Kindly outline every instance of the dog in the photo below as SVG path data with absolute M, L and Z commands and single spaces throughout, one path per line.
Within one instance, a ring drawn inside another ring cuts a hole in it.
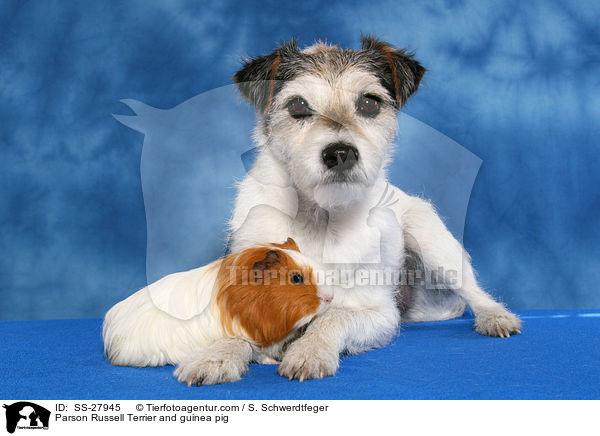
M 239 380 L 247 371 L 249 362 L 277 363 L 284 347 L 312 318 L 326 310 L 333 298 L 331 291 L 325 286 L 317 286 L 314 271 L 320 267 L 301 254 L 292 238 L 281 244 L 264 244 L 251 247 L 196 269 L 169 275 L 146 287 L 112 307 L 105 316 L 103 331 L 105 353 L 112 364 L 126 366 L 160 366 L 168 364 L 178 365 L 174 373 L 178 380 L 189 385 L 214 384 Z
M 229 224 L 231 249 L 237 251 L 270 241 L 285 241 L 289 236 L 295 240 L 303 254 L 323 266 L 332 277 L 335 294 L 330 309 L 313 319 L 303 336 L 291 343 L 285 352 L 278 370 L 280 375 L 301 380 L 331 376 L 338 370 L 340 353 L 357 353 L 386 345 L 394 337 L 401 320 L 408 322 L 444 320 L 460 316 L 468 304 L 475 315 L 474 330 L 483 335 L 506 337 L 520 332 L 522 321 L 478 286 L 468 254 L 448 230 L 430 202 L 410 195 L 387 182 L 386 165 L 390 160 L 399 110 L 417 90 L 426 70 L 413 55 L 371 36 L 363 36 L 361 49 L 345 49 L 319 42 L 300 51 L 295 40 L 283 44 L 268 55 L 245 59 L 234 79 L 242 96 L 255 106 L 257 115 L 254 137 L 258 151 L 253 167 L 238 185 L 234 209 Z M 404 276 L 415 270 L 422 271 L 428 282 L 358 280 L 359 277 Z

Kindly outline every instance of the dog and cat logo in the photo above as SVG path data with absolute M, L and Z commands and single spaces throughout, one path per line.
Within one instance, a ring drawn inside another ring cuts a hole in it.
M 51 412 L 45 408 L 32 402 L 21 401 L 8 405 L 4 405 L 6 417 L 6 430 L 10 433 L 14 433 L 16 429 L 41 429 L 48 430 L 49 422 Z

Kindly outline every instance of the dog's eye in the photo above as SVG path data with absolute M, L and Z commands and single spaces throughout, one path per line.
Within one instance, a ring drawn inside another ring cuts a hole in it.
M 357 112 L 361 115 L 367 117 L 373 117 L 377 115 L 380 111 L 381 101 L 378 97 L 372 95 L 366 94 L 368 95 L 361 95 L 358 100 L 357 105 Z
M 292 117 L 298 119 L 304 118 L 312 115 L 312 112 L 308 105 L 306 101 L 300 97 L 296 97 L 289 101 L 287 107 L 289 112 Z
M 304 282 L 304 278 L 302 274 L 298 273 L 293 273 L 291 276 L 291 281 L 292 283 L 297 285 L 305 283 Z

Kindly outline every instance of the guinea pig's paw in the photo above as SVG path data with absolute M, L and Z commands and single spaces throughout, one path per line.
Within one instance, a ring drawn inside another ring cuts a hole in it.
M 517 316 L 506 310 L 503 306 L 499 305 L 498 307 L 490 310 L 485 310 L 475 314 L 475 323 L 474 328 L 476 332 L 483 335 L 507 338 L 511 336 L 511 334 L 521 334 L 520 330 L 522 325 L 521 321 Z
M 296 378 L 301 382 L 304 380 L 322 378 L 336 374 L 339 364 L 339 354 L 331 345 L 315 339 L 309 336 L 304 336 L 291 344 L 286 352 L 278 369 L 278 373 L 282 376 L 286 377 L 290 380 Z
M 174 373 L 175 377 L 182 383 L 187 383 L 188 386 L 195 385 L 199 386 L 204 385 L 218 384 L 237 381 L 248 371 L 248 364 L 234 360 L 218 359 L 207 357 L 201 357 L 195 359 L 183 362 L 179 364 Z

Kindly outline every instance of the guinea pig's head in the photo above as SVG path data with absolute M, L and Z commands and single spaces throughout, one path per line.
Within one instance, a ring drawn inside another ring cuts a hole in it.
M 256 246 L 231 255 L 224 259 L 219 276 L 216 301 L 225 332 L 233 336 L 244 336 L 260 347 L 265 347 L 283 340 L 296 329 L 308 323 L 316 315 L 326 309 L 333 298 L 331 290 L 324 286 L 317 286 L 314 270 L 315 264 L 300 252 L 295 242 L 290 237 L 285 243 Z

